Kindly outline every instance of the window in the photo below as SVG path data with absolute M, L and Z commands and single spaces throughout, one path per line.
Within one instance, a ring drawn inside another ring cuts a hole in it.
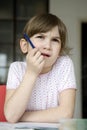
M 17 50 L 17 38 L 19 34 L 21 34 L 23 28 L 28 19 L 29 19 L 34 15 L 39 13 L 48 12 L 48 4 L 49 4 L 48 0 L 16 0 L 7 0 L 9 1 L 4 0 L 0 2 L 0 84 L 5 84 L 6 82 L 8 70 L 10 63 L 17 60 L 21 60 L 23 59 L 19 52 Z

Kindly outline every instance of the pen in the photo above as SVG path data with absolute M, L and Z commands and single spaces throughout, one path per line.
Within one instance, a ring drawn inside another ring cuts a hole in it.
M 24 37 L 29 44 L 30 42 L 31 47 L 34 48 L 35 48 L 35 47 L 29 37 L 26 33 L 24 33 Z

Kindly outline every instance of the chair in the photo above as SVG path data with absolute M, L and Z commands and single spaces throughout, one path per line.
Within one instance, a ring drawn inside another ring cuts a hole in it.
M 0 122 L 6 122 L 6 119 L 4 113 L 4 106 L 5 98 L 6 90 L 6 86 L 4 85 L 0 85 Z

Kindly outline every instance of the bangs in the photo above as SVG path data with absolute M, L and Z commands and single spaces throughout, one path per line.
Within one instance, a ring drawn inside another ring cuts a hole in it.
M 38 15 L 38 17 L 34 16 L 36 17 L 32 17 L 34 18 L 30 20 L 29 23 L 28 22 L 24 30 L 27 30 L 27 33 L 30 37 L 34 35 L 35 34 L 43 32 L 47 32 L 53 28 L 53 27 L 58 26 L 58 20 L 56 16 L 52 15 L 48 15 L 42 14 L 44 15 Z

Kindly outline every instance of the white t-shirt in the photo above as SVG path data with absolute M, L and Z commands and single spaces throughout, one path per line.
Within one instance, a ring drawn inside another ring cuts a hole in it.
M 69 56 L 61 56 L 56 62 L 53 67 L 52 70 L 47 73 L 39 75 L 36 82 L 35 87 L 33 89 L 31 97 L 29 100 L 29 101 L 28 105 L 26 109 L 29 110 L 41 110 L 58 106 L 58 104 L 59 96 L 58 98 L 59 93 L 66 89 L 73 88 L 71 89 L 76 89 L 76 84 L 74 70 L 73 63 Z M 26 62 L 18 62 L 18 61 L 11 64 L 9 70 L 7 82 L 7 89 L 16 89 L 19 85 L 22 80 L 23 76 L 25 72 L 26 64 Z

